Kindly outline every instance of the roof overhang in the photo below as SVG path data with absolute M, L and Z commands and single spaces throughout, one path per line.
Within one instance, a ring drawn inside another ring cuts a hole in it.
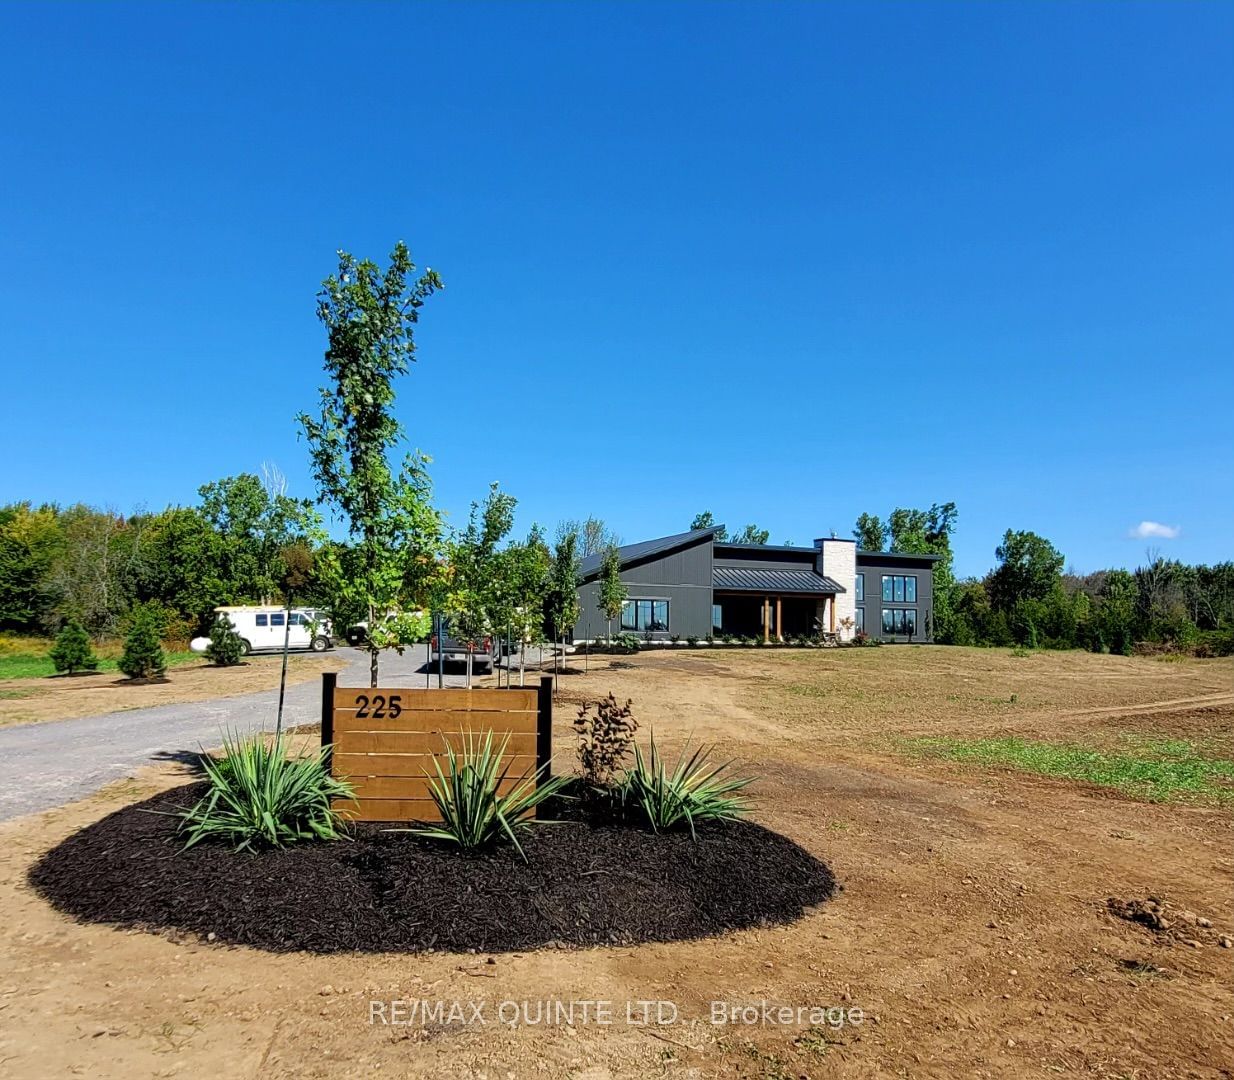
M 712 586 L 714 590 L 730 592 L 746 592 L 762 594 L 832 595 L 846 592 L 845 588 L 833 579 L 810 570 L 725 567 L 718 566 L 713 568 Z

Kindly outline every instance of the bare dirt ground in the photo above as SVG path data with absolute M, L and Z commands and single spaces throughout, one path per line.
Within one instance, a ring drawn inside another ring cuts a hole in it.
M 1012 656 L 1002 652 L 931 647 L 811 652 L 675 652 L 595 662 L 590 675 L 566 678 L 555 730 L 560 761 L 569 762 L 571 701 L 612 691 L 633 698 L 641 723 L 672 749 L 692 733 L 758 774 L 756 820 L 791 837 L 832 866 L 845 892 L 793 925 L 689 943 L 518 955 L 278 956 L 73 923 L 49 908 L 24 882 L 30 862 L 70 831 L 182 777 L 171 766 L 77 804 L 0 826 L 0 1073 L 14 1077 L 321 1077 L 332 1076 L 517 1077 L 1024 1077 L 1217 1078 L 1234 1076 L 1234 951 L 1218 947 L 1217 934 L 1234 934 L 1234 814 L 1214 807 L 1139 803 L 1084 785 L 925 760 L 897 748 L 900 736 L 1016 734 L 1060 740 L 1171 733 L 1228 743 L 1234 733 L 1234 664 L 1226 660 L 1177 664 L 1079 654 Z M 712 1001 L 862 1009 L 859 1026 L 712 1025 Z M 1193 910 L 1213 923 L 1194 948 L 1107 914 L 1106 899 L 1151 896 Z M 612 1023 L 499 1025 L 501 1002 L 612 1001 Z M 392 1000 L 479 1001 L 485 1023 L 370 1023 L 373 1004 Z M 672 1001 L 679 1019 L 663 1027 L 628 1024 L 626 1002 Z
M 167 668 L 166 680 L 137 684 L 114 672 L 5 680 L 0 687 L 0 727 L 51 720 L 76 718 L 141 708 L 230 697 L 278 687 L 281 662 L 281 655 L 252 655 L 239 665 L 220 669 L 204 660 Z M 307 681 L 326 671 L 341 671 L 349 658 L 337 652 L 325 654 L 300 654 L 289 657 L 288 685 Z

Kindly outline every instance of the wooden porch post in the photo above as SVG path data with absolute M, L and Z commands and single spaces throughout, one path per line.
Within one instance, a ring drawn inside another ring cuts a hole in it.
M 763 623 L 764 645 L 770 642 L 770 631 L 769 627 L 770 615 L 770 600 L 769 596 L 764 596 Z
M 782 623 L 782 598 L 777 595 L 776 602 L 776 638 L 778 642 L 783 642 Z
M 835 633 L 836 631 L 836 603 L 837 597 L 833 594 L 830 598 L 830 614 L 829 618 L 830 628 L 830 632 Z

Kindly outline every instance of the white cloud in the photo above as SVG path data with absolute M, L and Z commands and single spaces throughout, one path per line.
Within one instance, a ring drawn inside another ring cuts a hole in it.
M 1140 539 L 1176 539 L 1180 534 L 1181 530 L 1180 526 L 1172 526 L 1148 520 L 1144 520 L 1130 530 L 1128 535 L 1133 538 Z

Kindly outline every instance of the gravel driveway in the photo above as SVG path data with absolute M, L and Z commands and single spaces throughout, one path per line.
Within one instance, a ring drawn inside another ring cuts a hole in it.
M 274 727 L 277 689 L 253 694 L 0 729 L 0 821 L 81 799 L 107 783 L 131 774 L 136 768 L 161 761 L 194 759 L 201 749 L 219 745 L 224 730 L 246 732 Z M 406 649 L 402 657 L 390 651 L 381 658 L 381 680 L 385 685 L 425 686 L 426 645 Z M 286 727 L 315 722 L 320 718 L 320 682 L 316 679 L 288 688 L 283 716 Z M 368 685 L 368 654 L 345 647 L 339 651 L 351 661 L 339 675 L 341 685 Z M 447 672 L 446 686 L 464 686 L 465 675 Z

